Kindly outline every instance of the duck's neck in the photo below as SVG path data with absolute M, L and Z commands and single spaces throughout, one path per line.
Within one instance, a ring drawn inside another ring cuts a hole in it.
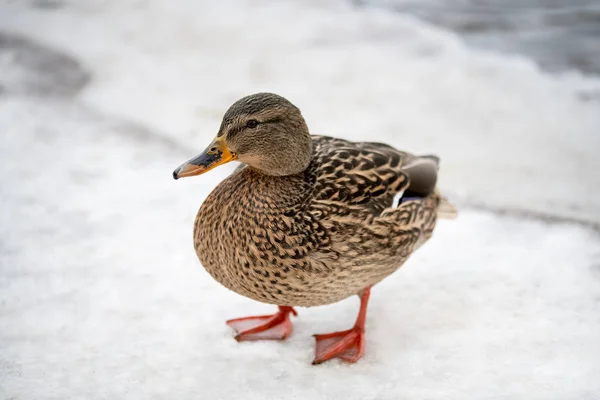
M 271 158 L 258 158 L 252 159 L 252 164 L 249 164 L 247 169 L 251 169 L 260 174 L 269 176 L 282 177 L 286 177 L 301 174 L 309 166 L 311 159 L 310 155 L 302 154 L 305 152 L 301 152 L 297 154 L 290 154 L 287 156 L 281 156 L 285 158 L 286 162 L 282 163 L 278 160 L 275 160 Z M 240 158 L 241 162 L 245 160 Z
M 277 209 L 282 210 L 293 208 L 304 201 L 309 189 L 309 184 L 305 180 L 303 172 L 293 175 L 279 176 L 267 175 L 256 169 L 249 167 L 240 172 L 240 200 L 243 204 L 244 199 L 248 199 L 252 208 L 273 210 Z

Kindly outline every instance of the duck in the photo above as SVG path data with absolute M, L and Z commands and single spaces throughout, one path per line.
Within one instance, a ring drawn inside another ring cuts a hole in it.
M 355 295 L 361 297 L 357 320 L 349 330 L 313 335 L 316 341 L 314 365 L 336 358 L 353 364 L 364 355 L 366 314 L 371 288 L 399 269 L 413 253 L 431 238 L 438 218 L 456 218 L 457 210 L 437 189 L 439 158 L 432 155 L 417 156 L 382 143 L 370 142 L 354 142 L 335 137 L 312 135 L 299 108 L 283 97 L 274 93 L 261 92 L 246 96 L 233 103 L 225 113 L 216 136 L 205 150 L 173 170 L 174 179 L 201 175 L 221 165 L 235 160 L 241 163 L 231 174 L 220 182 L 201 204 L 194 223 L 193 244 L 200 263 L 214 279 L 229 290 L 253 300 L 278 306 L 274 314 L 231 319 L 225 322 L 234 330 L 237 341 L 285 340 L 293 331 L 291 316 L 298 316 L 295 307 L 312 307 L 335 303 Z

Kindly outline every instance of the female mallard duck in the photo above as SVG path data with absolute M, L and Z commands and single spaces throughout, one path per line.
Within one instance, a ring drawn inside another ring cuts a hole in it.
M 299 109 L 283 97 L 268 93 L 259 93 L 239 99 L 225 114 L 216 138 L 201 154 L 185 163 L 173 172 L 174 178 L 198 175 L 229 161 L 238 160 L 245 164 L 218 185 L 199 208 L 194 227 L 194 244 L 199 260 L 212 277 L 229 289 L 257 301 L 279 305 L 279 311 L 273 315 L 234 319 L 226 322 L 237 332 L 236 340 L 284 339 L 293 331 L 289 315 L 297 313 L 291 306 L 317 306 L 336 302 L 355 294 L 361 297 L 360 310 L 354 328 L 345 331 L 317 336 L 315 364 L 337 357 L 350 362 L 356 362 L 363 354 L 366 309 L 371 287 L 398 269 L 417 248 L 430 238 L 438 216 L 453 216 L 456 209 L 441 197 L 435 188 L 439 160 L 433 156 L 418 157 L 383 144 L 367 142 L 355 143 L 335 138 L 311 135 Z M 401 195 L 396 205 L 394 198 Z

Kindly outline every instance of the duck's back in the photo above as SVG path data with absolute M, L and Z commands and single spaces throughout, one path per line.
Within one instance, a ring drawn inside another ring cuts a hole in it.
M 408 189 L 415 196 L 425 197 L 433 192 L 436 184 L 439 159 L 434 156 L 415 156 L 382 143 L 368 142 L 352 142 L 341 139 L 323 136 L 313 136 L 313 147 L 314 161 L 311 167 L 317 182 L 315 199 L 342 203 L 350 205 L 361 205 L 371 210 L 374 216 L 391 206 L 394 196 Z
M 357 143 L 321 136 L 313 136 L 313 158 L 309 167 L 299 175 L 280 177 L 265 176 L 248 168 L 239 169 L 216 188 L 201 207 L 196 221 L 195 246 L 201 262 L 213 277 L 227 287 L 241 294 L 259 301 L 283 305 L 309 306 L 326 304 L 341 300 L 382 279 L 397 269 L 417 247 L 429 238 L 434 227 L 440 197 L 435 191 L 438 159 L 432 156 L 416 157 L 383 144 L 373 143 Z M 416 198 L 392 205 L 395 196 L 403 192 Z

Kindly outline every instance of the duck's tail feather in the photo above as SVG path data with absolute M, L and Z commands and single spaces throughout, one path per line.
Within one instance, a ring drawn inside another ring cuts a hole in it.
M 440 200 L 437 211 L 437 214 L 439 218 L 449 219 L 453 219 L 457 218 L 458 214 L 457 208 L 444 197 L 440 196 Z
M 436 186 L 440 161 L 439 157 L 432 155 L 422 155 L 409 159 L 402 167 L 403 171 L 407 173 L 410 183 L 408 187 L 404 192 L 401 197 L 398 205 L 405 201 L 416 198 L 423 198 L 428 197 L 432 199 L 438 199 L 437 216 L 440 218 L 451 219 L 455 219 L 458 214 L 457 208 L 444 197 L 440 193 Z

